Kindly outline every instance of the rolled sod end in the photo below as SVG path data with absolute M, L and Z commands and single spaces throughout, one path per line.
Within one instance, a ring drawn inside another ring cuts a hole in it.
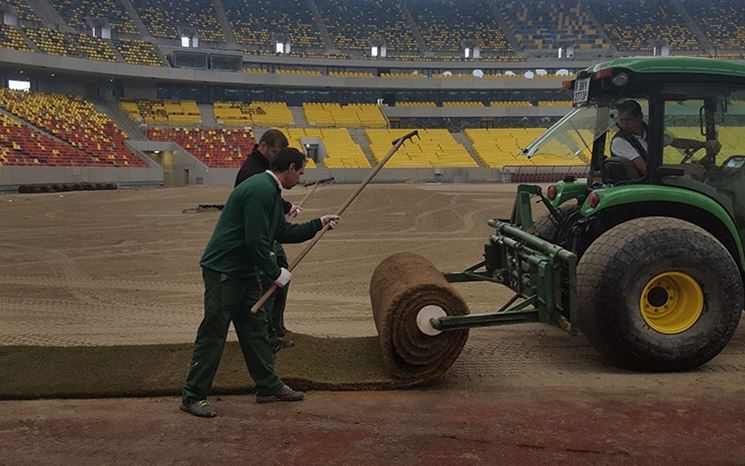
M 370 286 L 370 294 L 374 319 L 379 336 L 383 359 L 390 374 L 397 380 L 408 385 L 416 385 L 441 377 L 449 369 L 459 356 L 468 338 L 468 330 L 451 331 L 433 335 L 429 335 L 421 331 L 417 323 L 417 317 L 424 308 L 438 308 L 448 315 L 468 315 L 468 308 L 464 300 L 439 271 L 426 259 L 413 253 L 403 252 L 391 256 L 382 261 L 373 273 Z

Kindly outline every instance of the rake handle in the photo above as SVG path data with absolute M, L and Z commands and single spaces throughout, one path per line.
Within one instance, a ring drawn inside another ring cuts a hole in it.
M 362 191 L 379 172 L 400 147 L 408 140 L 418 135 L 418 131 L 415 130 L 392 142 L 393 146 L 386 155 L 374 168 L 351 195 L 346 200 L 337 211 L 336 215 L 341 216 Z M 288 269 L 291 273 L 313 247 L 317 244 L 326 232 L 331 228 L 327 223 L 313 239 L 289 265 Z M 277 285 L 273 284 L 251 308 L 251 313 L 255 314 L 261 308 L 277 289 Z

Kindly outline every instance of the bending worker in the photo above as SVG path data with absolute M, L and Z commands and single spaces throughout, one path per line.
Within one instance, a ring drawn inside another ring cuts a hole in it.
M 613 136 L 611 146 L 611 155 L 631 160 L 635 168 L 642 174 L 646 173 L 648 155 L 647 126 L 643 119 L 643 113 L 640 104 L 633 100 L 626 100 L 615 105 L 619 112 L 619 118 L 618 123 L 619 131 Z M 721 150 L 721 145 L 717 140 L 701 141 L 692 139 L 674 138 L 667 134 L 663 134 L 663 145 L 669 145 L 676 148 L 698 150 L 706 147 L 707 155 L 714 155 Z
M 269 168 L 271 160 L 275 157 L 278 152 L 288 146 L 288 141 L 285 135 L 278 129 L 269 129 L 263 134 L 251 153 L 243 163 L 237 175 L 235 182 L 236 187 L 243 181 L 256 174 L 263 173 Z M 282 339 L 286 334 L 286 329 L 284 323 L 284 313 L 288 292 L 288 286 L 277 290 L 264 306 L 268 309 L 270 344 L 273 352 L 293 346 L 293 341 Z M 275 242 L 272 247 L 277 262 L 280 267 L 288 267 L 288 262 L 286 254 L 281 244 Z M 293 218 L 303 211 L 300 207 L 287 201 L 283 201 L 284 213 Z M 265 289 L 272 285 L 271 279 L 262 275 L 262 284 Z
M 230 194 L 201 260 L 205 290 L 205 303 L 204 316 L 197 332 L 190 369 L 182 394 L 180 409 L 196 416 L 215 417 L 217 411 L 206 401 L 223 352 L 230 323 L 233 323 L 248 370 L 256 385 L 256 402 L 261 403 L 279 401 L 298 401 L 303 399 L 303 393 L 293 390 L 283 383 L 275 371 L 267 330 L 268 323 L 265 307 L 253 315 L 250 310 L 264 292 L 258 274 L 263 274 L 279 287 L 286 287 L 292 275 L 286 268 L 277 265 L 272 248 L 275 241 L 298 243 L 310 239 L 327 224 L 333 229 L 340 217 L 336 215 L 327 215 L 302 224 L 291 224 L 286 221 L 281 191 L 295 186 L 304 172 L 305 156 L 294 148 L 285 148 L 273 158 L 270 171 L 254 176 L 242 183 Z

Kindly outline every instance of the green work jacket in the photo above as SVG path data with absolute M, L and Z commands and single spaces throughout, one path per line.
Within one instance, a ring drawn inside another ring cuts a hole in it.
M 262 173 L 249 178 L 233 190 L 227 201 L 200 262 L 203 267 L 241 278 L 247 278 L 262 272 L 273 280 L 279 276 L 281 271 L 274 256 L 272 245 L 276 241 L 282 243 L 299 243 L 312 238 L 322 227 L 321 221 L 317 218 L 302 224 L 294 224 L 286 222 L 280 186 L 270 173 Z

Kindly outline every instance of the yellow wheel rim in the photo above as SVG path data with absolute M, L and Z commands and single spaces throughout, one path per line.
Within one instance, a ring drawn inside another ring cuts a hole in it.
M 683 332 L 688 329 L 698 320 L 702 313 L 704 301 L 702 290 L 697 281 L 689 275 L 681 272 L 666 272 L 653 277 L 646 285 L 641 296 L 640 305 L 642 317 L 649 327 L 663 334 L 675 334 Z

